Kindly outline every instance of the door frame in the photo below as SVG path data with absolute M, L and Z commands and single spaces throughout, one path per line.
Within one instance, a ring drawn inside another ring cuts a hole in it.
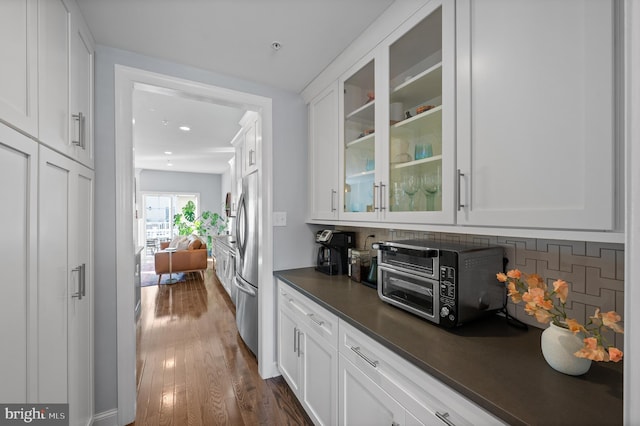
M 241 106 L 258 112 L 262 118 L 261 148 L 258 152 L 259 191 L 262 195 L 259 204 L 260 217 L 258 235 L 260 247 L 273 247 L 272 212 L 272 99 L 265 97 L 116 64 L 115 69 L 115 167 L 116 261 L 116 271 L 117 359 L 117 383 L 118 425 L 129 424 L 135 420 L 136 402 L 136 329 L 134 293 L 132 289 L 134 273 L 134 228 L 132 224 L 135 219 L 134 192 L 133 132 L 132 125 L 133 111 L 132 104 L 134 90 L 157 91 L 235 106 Z M 275 330 L 273 266 L 272 250 L 260 250 L 258 262 L 260 282 L 258 370 L 261 377 L 266 378 L 278 375 L 275 353 Z

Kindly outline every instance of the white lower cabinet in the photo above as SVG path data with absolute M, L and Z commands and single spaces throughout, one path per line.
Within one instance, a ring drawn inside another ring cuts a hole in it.
M 338 391 L 337 387 L 338 371 L 337 330 L 337 317 L 304 297 L 279 280 L 278 309 L 278 366 L 283 376 L 314 423 L 318 425 L 333 425 L 337 423 L 338 413 Z
M 339 415 L 339 425 L 400 425 L 405 423 L 405 409 L 373 380 L 347 359 L 344 355 L 340 354 L 339 373 L 340 394 Z
M 93 214 L 94 189 L 93 171 L 47 148 L 40 146 L 39 155 L 39 191 L 38 204 L 40 213 L 38 224 L 38 350 L 38 401 L 42 403 L 69 403 L 69 425 L 88 425 L 92 423 L 93 413 Z
M 12 224 L 4 232 L 5 243 L 1 258 L 6 284 L 0 304 L 0 322 L 11 325 L 0 328 L 0 340 L 11 343 L 3 347 L 0 369 L 0 401 L 11 403 L 69 403 L 69 425 L 90 425 L 93 420 L 93 220 L 94 190 L 93 171 L 49 149 L 5 126 L 0 124 L 0 189 L 13 208 L 0 213 L 0 219 Z
M 500 420 L 394 353 L 341 319 L 339 325 L 339 349 L 341 362 L 340 405 L 341 424 L 420 425 L 491 425 L 504 424 Z M 371 398 L 386 400 L 377 402 L 380 406 L 378 414 L 369 422 L 361 421 L 358 415 L 370 417 L 371 413 L 349 404 L 373 405 L 366 410 L 373 410 L 374 403 Z M 350 395 L 358 388 L 353 383 L 356 379 L 361 383 L 365 383 L 363 376 L 369 379 L 368 397 Z M 396 403 L 402 408 L 398 413 L 392 410 Z M 392 422 L 387 420 L 393 414 Z

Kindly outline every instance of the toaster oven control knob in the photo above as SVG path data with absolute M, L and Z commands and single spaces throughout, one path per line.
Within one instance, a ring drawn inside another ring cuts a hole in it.
M 441 317 L 445 317 L 449 314 L 450 310 L 449 307 L 445 306 L 443 307 L 442 307 L 440 311 L 440 315 Z

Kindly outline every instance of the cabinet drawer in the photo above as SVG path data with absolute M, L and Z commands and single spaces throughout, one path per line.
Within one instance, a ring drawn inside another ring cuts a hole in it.
M 278 280 L 278 303 L 282 306 L 288 306 L 298 317 L 301 323 L 308 325 L 311 329 L 317 332 L 321 337 L 325 341 L 333 347 L 337 347 L 338 341 L 338 317 L 300 293 L 282 281 Z
M 496 425 L 502 422 L 471 401 L 456 392 L 372 339 L 343 320 L 340 320 L 339 344 L 338 349 L 341 354 L 364 372 L 374 382 L 399 402 L 415 417 L 422 422 L 431 424 L 436 418 L 445 418 L 450 422 L 456 425 Z

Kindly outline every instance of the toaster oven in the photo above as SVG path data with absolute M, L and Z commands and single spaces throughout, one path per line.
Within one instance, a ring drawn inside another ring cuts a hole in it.
M 484 246 L 468 245 L 427 240 L 402 240 L 376 243 L 373 247 L 378 250 L 378 295 L 385 302 L 405 310 L 437 324 L 449 327 L 456 327 L 502 308 L 505 300 L 505 289 L 503 284 L 497 281 L 496 273 L 503 270 L 504 248 L 495 246 Z

